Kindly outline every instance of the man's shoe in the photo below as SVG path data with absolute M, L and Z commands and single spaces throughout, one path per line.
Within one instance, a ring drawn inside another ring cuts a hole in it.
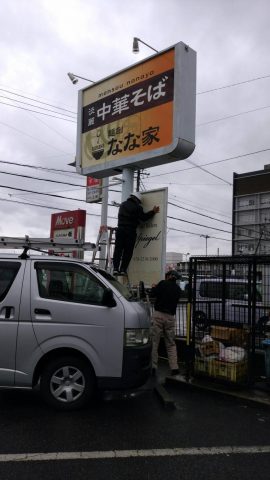
M 118 270 L 114 270 L 113 273 L 114 277 L 115 276 L 119 275 L 120 272 Z
M 120 271 L 120 275 L 125 276 L 127 276 L 127 272 L 125 271 Z
M 172 376 L 179 375 L 180 372 L 179 369 L 173 369 L 172 368 L 171 373 Z

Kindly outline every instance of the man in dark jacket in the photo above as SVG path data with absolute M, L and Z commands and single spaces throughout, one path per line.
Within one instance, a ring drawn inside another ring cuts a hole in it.
M 133 192 L 127 200 L 123 202 L 120 206 L 118 214 L 118 224 L 116 232 L 114 256 L 113 260 L 114 272 L 115 275 L 119 274 L 126 274 L 128 266 L 132 257 L 133 252 L 136 240 L 136 230 L 139 223 L 149 221 L 155 214 L 159 212 L 159 207 L 154 205 L 153 209 L 145 213 L 141 204 L 141 196 L 139 192 Z
M 158 365 L 158 350 L 161 334 L 163 333 L 170 368 L 172 375 L 177 375 L 179 372 L 177 356 L 177 351 L 175 341 L 175 317 L 177 305 L 181 295 L 181 288 L 175 283 L 178 276 L 176 271 L 171 270 L 166 273 L 165 280 L 160 281 L 156 286 L 152 288 L 150 295 L 151 298 L 155 298 L 154 308 L 154 312 L 152 316 L 152 340 L 153 344 L 152 349 L 152 369 L 154 375 Z

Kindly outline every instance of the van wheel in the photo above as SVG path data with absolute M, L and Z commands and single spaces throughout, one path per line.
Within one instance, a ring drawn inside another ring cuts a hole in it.
M 209 325 L 208 326 L 208 321 L 206 315 L 203 311 L 196 311 L 194 316 L 195 326 L 196 326 L 198 330 L 205 330 Z
M 90 366 L 82 359 L 71 356 L 67 356 L 51 360 L 45 367 L 41 375 L 40 387 L 42 396 L 46 403 L 55 408 L 62 410 L 73 410 L 81 408 L 87 404 L 93 396 L 95 388 L 95 378 Z

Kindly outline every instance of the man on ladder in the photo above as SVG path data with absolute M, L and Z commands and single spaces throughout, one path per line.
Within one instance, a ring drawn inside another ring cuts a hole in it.
M 132 257 L 133 252 L 136 240 L 136 230 L 139 223 L 149 221 L 155 214 L 159 212 L 159 206 L 154 206 L 152 210 L 144 212 L 141 202 L 141 195 L 139 192 L 135 192 L 130 195 L 128 199 L 121 203 L 118 214 L 118 224 L 116 232 L 115 243 L 114 257 L 113 259 L 114 275 L 127 275 L 127 269 Z

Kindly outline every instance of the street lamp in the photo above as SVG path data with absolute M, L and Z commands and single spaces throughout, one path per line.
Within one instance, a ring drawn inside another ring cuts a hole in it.
M 92 83 L 96 83 L 95 82 L 89 79 L 82 77 L 78 75 L 76 75 L 70 72 L 67 73 L 67 74 L 69 78 L 74 85 L 78 82 L 78 79 L 81 79 Z
M 210 239 L 210 236 L 208 235 L 200 235 L 200 237 L 204 237 L 206 241 L 206 257 L 207 255 L 207 241 L 209 237 Z
M 151 49 L 157 53 L 158 53 L 158 50 L 157 50 L 151 46 L 146 43 L 142 40 L 137 37 L 134 37 L 133 40 L 133 47 L 132 49 L 133 53 L 138 53 L 139 51 L 139 42 L 140 42 L 147 46 L 147 47 Z

